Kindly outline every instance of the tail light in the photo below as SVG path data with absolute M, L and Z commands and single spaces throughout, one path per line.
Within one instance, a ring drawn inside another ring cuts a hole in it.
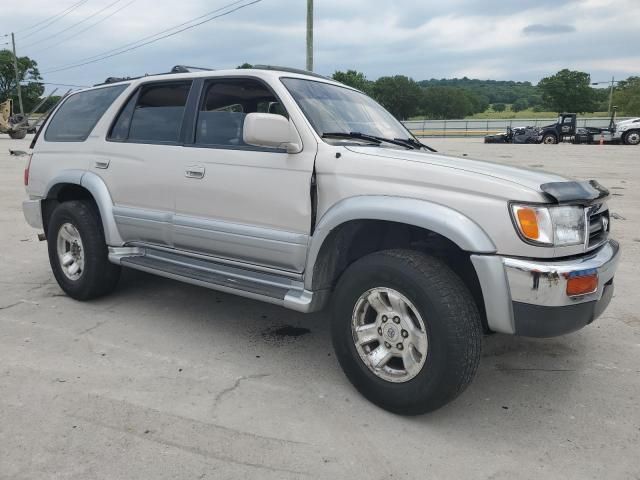
M 24 185 L 27 186 L 28 186 L 29 182 L 29 178 L 30 168 L 32 158 L 32 154 L 28 154 L 28 159 L 26 167 L 24 171 Z

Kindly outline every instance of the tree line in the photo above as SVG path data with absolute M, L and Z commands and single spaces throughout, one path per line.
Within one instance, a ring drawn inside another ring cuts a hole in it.
M 505 111 L 508 103 L 515 112 L 531 108 L 536 111 L 572 112 L 581 113 L 608 110 L 609 88 L 594 89 L 588 73 L 563 69 L 555 74 L 544 78 L 535 86 L 528 82 L 485 80 L 462 78 L 415 81 L 408 77 L 400 75 L 381 77 L 374 81 L 368 80 L 363 73 L 354 70 L 336 71 L 331 78 L 362 91 L 373 97 L 400 120 L 418 116 L 434 119 L 450 119 L 461 118 L 486 111 L 490 105 L 495 112 Z M 615 89 L 614 104 L 618 106 L 621 114 L 640 115 L 640 77 L 630 77 L 626 80 L 619 82 Z

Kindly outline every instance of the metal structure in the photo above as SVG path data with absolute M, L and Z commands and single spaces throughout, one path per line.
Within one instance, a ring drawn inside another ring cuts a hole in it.
M 552 118 L 522 119 L 457 119 L 435 120 L 411 120 L 402 122 L 413 134 L 419 137 L 481 137 L 490 134 L 502 133 L 508 128 L 525 127 L 529 126 L 536 127 L 541 127 L 557 122 L 557 117 Z M 604 128 L 609 127 L 610 117 L 594 117 L 586 118 L 577 118 L 577 127 L 585 128 L 589 127 Z M 632 119 L 630 117 L 621 117 L 619 121 Z

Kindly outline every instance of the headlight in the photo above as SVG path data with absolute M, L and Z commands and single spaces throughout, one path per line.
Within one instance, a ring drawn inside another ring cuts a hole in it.
M 583 244 L 585 240 L 585 212 L 582 207 L 574 206 L 534 206 L 513 204 L 511 207 L 515 225 L 523 239 L 529 243 L 545 246 L 566 246 Z

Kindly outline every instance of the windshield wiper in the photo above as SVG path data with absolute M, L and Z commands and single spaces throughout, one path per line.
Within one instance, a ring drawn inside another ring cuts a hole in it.
M 397 139 L 390 139 L 366 134 L 359 132 L 327 132 L 322 134 L 322 138 L 351 138 L 364 140 L 372 142 L 379 145 L 380 143 L 384 142 L 413 149 L 418 148 L 410 144 L 406 141 L 404 141 Z
M 437 151 L 431 147 L 427 145 L 426 145 L 414 138 L 400 139 L 402 138 L 395 138 L 394 140 L 398 141 L 399 142 L 403 142 L 404 144 L 412 146 L 414 148 L 419 149 L 424 148 L 432 152 L 436 153 Z

